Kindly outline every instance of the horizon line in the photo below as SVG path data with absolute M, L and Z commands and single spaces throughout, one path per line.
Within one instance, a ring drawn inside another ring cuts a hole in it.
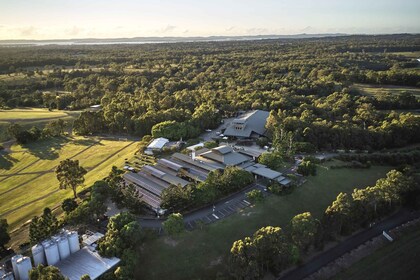
M 236 38 L 247 37 L 270 37 L 283 36 L 287 37 L 298 36 L 308 36 L 309 38 L 312 36 L 324 36 L 328 37 L 341 36 L 365 36 L 404 35 L 419 35 L 420 32 L 413 32 L 391 33 L 344 33 L 338 32 L 336 33 L 306 33 L 284 34 L 273 34 L 241 35 L 212 35 L 206 36 L 202 35 L 194 36 L 145 36 L 123 37 L 90 37 L 70 38 L 38 39 L 0 39 L 0 42 L 7 41 L 61 41 L 84 40 L 117 40 L 126 39 L 130 40 L 137 39 L 143 39 L 158 38 L 156 39 L 173 38 L 187 39 L 190 38 L 200 38 L 204 39 L 209 38 L 215 38 L 219 37 L 230 38 L 238 37 Z

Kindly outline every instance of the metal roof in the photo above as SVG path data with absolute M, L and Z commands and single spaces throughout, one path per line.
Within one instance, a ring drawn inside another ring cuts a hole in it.
M 157 161 L 160 165 L 161 164 L 173 170 L 178 171 L 182 168 L 182 166 L 172 161 L 165 159 L 160 159 Z
M 187 149 L 191 151 L 195 151 L 197 148 L 201 148 L 204 147 L 204 143 L 200 143 L 193 145 L 186 148 Z
M 224 165 L 225 166 L 229 165 L 233 165 L 235 166 L 248 161 L 252 159 L 251 158 L 242 154 L 235 152 L 234 151 L 231 147 L 227 146 L 220 146 L 222 147 L 215 148 L 207 152 L 203 153 L 198 157 L 197 158 L 203 157 L 217 162 Z
M 240 118 L 233 120 L 229 126 L 228 126 L 224 132 L 224 135 L 228 136 L 239 137 L 246 137 L 246 138 L 250 137 L 253 132 L 259 135 L 264 135 L 265 131 L 266 131 L 265 127 L 266 121 L 269 115 L 269 112 L 260 110 L 256 110 L 241 116 Z M 237 124 L 240 124 L 242 127 L 242 129 L 237 129 Z
M 120 259 L 115 257 L 110 258 L 106 258 L 102 257 L 95 251 L 87 247 L 84 247 L 58 263 L 54 266 L 58 267 L 63 275 L 69 278 L 69 280 L 80 280 L 81 277 L 86 274 L 89 275 L 92 280 L 96 279 L 110 269 L 116 266 L 120 261 Z
M 233 152 L 233 148 L 229 146 L 224 145 L 222 146 L 221 146 L 211 149 L 212 153 L 213 152 L 219 153 L 223 155 Z
M 260 176 L 270 179 L 275 179 L 281 176 L 283 174 L 281 173 L 265 167 L 261 167 L 254 170 L 252 170 L 252 174 L 253 173 Z
M 149 149 L 161 149 L 163 148 L 165 144 L 169 142 L 169 140 L 165 138 L 156 138 L 146 147 Z
M 105 235 L 104 234 L 97 232 L 91 235 L 83 235 L 82 238 L 83 239 L 82 243 L 85 245 L 89 245 L 89 246 L 96 242 L 101 238 Z
M 203 163 L 196 160 L 194 160 L 187 156 L 183 154 L 179 153 L 175 153 L 171 156 L 173 156 L 173 158 L 177 159 L 190 165 L 192 165 L 207 171 L 212 171 L 218 169 L 218 168 L 213 167 Z

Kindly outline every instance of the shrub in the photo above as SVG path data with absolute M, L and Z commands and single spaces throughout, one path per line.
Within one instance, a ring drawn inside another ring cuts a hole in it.
M 257 190 L 255 189 L 247 193 L 246 194 L 247 198 L 252 202 L 255 203 L 263 201 L 264 197 L 261 191 L 262 190 Z

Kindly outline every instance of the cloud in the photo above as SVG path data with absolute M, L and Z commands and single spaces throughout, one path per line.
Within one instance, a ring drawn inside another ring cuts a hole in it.
M 160 33 L 169 33 L 175 30 L 177 27 L 173 25 L 168 25 L 160 31 L 162 32 Z
M 317 32 L 316 29 L 310 26 L 306 26 L 306 27 L 300 30 L 300 32 L 305 33 L 312 33 Z
M 189 29 L 185 29 L 183 32 L 184 34 L 189 33 Z
M 235 27 L 236 26 L 231 26 L 227 28 L 226 27 L 225 31 L 232 31 Z
M 252 35 L 260 35 L 268 32 L 268 29 L 266 28 L 248 28 L 250 29 L 246 29 L 246 33 Z
M 30 27 L 23 27 L 18 29 L 19 32 L 21 36 L 28 37 L 33 36 L 38 34 L 38 33 L 37 29 L 33 26 L 28 26 Z
M 65 28 L 65 33 L 70 36 L 76 36 L 81 34 L 84 30 L 85 29 L 77 26 L 73 26 L 73 27 L 66 29 Z

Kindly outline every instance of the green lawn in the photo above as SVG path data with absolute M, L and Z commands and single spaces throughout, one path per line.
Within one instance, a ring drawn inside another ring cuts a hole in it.
M 404 92 L 410 92 L 414 94 L 417 98 L 420 98 L 420 89 L 415 87 L 394 86 L 390 85 L 383 85 L 363 84 L 355 84 L 352 86 L 363 94 L 377 96 L 385 93 L 398 94 Z
M 65 111 L 59 110 L 49 111 L 48 109 L 40 108 L 19 108 L 21 109 L 0 110 L 0 142 L 6 141 L 11 138 L 7 131 L 9 124 L 13 122 L 21 125 L 24 129 L 28 129 L 35 126 L 41 129 L 46 125 L 49 121 L 57 119 L 63 119 L 67 121 L 71 121 L 75 119 L 80 113 L 80 111 Z
M 419 279 L 420 271 L 419 261 L 420 259 L 420 226 L 416 226 L 400 238 L 392 243 L 387 244 L 385 247 L 379 249 L 372 254 L 366 257 L 354 264 L 347 270 L 338 275 L 333 279 L 342 280 L 350 279 L 355 280 L 363 280 L 368 278 L 372 280 Z
M 137 273 L 139 279 L 167 279 L 170 275 L 170 279 L 214 279 L 217 272 L 223 270 L 226 264 L 226 257 L 234 241 L 250 235 L 263 226 L 271 225 L 285 227 L 293 216 L 309 210 L 315 217 L 320 217 L 326 208 L 335 198 L 339 192 L 350 192 L 356 187 L 363 187 L 374 184 L 377 179 L 383 177 L 390 168 L 386 167 L 373 167 L 365 170 L 349 169 L 342 169 L 328 170 L 324 168 L 318 168 L 318 176 L 312 177 L 302 186 L 296 189 L 292 194 L 280 197 L 272 196 L 267 199 L 262 204 L 248 208 L 243 211 L 228 218 L 207 226 L 202 230 L 196 230 L 192 232 L 187 232 L 175 240 L 177 243 L 165 242 L 165 238 L 160 238 L 149 242 L 143 246 Z
M 44 207 L 55 207 L 65 198 L 72 196 L 72 192 L 68 190 L 59 190 L 54 170 L 61 160 L 69 158 L 78 159 L 81 165 L 88 170 L 85 180 L 85 186 L 89 186 L 97 180 L 105 178 L 113 165 L 122 167 L 125 159 L 133 156 L 137 146 L 132 142 L 126 141 L 98 140 L 79 137 L 74 138 L 56 138 L 40 141 L 23 146 L 16 145 L 12 146 L 12 153 L 5 155 L 0 155 L 0 216 L 7 219 L 12 231 L 17 228 L 35 215 L 39 215 Z M 9 177 L 6 175 L 14 175 Z

